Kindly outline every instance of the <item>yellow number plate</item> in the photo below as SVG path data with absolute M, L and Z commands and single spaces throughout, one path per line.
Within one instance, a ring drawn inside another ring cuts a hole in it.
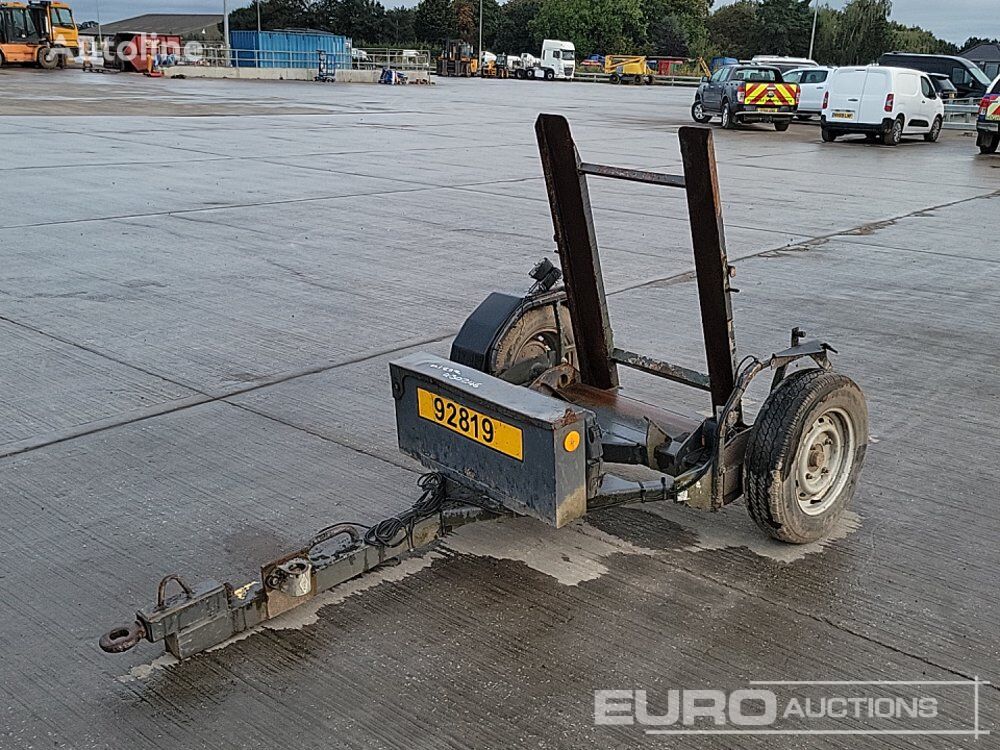
M 833 119 L 853 119 L 855 113 L 848 111 L 833 111 Z
M 445 397 L 417 388 L 418 412 L 420 417 L 442 426 L 460 435 L 518 460 L 523 460 L 523 444 L 522 431 L 518 428 L 459 404 Z

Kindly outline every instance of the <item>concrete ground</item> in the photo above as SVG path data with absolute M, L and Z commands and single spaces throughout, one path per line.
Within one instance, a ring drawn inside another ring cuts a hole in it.
M 396 452 L 387 362 L 417 348 L 443 354 L 467 313 L 492 289 L 524 290 L 530 265 L 555 249 L 531 123 L 540 111 L 565 113 L 586 160 L 678 172 L 677 128 L 686 122 L 691 90 L 532 82 L 444 81 L 432 87 L 148 80 L 140 77 L 0 70 L 0 446 L 1 748 L 415 748 L 854 747 L 865 738 L 834 735 L 783 737 L 648 737 L 641 726 L 594 726 L 594 689 L 644 689 L 664 702 L 669 688 L 735 690 L 754 680 L 1000 680 L 996 423 L 1000 393 L 996 219 L 1000 159 L 978 157 L 972 138 L 950 132 L 935 146 L 914 139 L 895 149 L 853 143 L 821 144 L 816 126 L 715 132 L 730 255 L 738 270 L 735 315 L 741 352 L 768 353 L 784 346 L 794 324 L 838 347 L 838 366 L 861 384 L 869 397 L 874 441 L 852 513 L 826 544 L 794 549 L 765 541 L 738 503 L 715 515 L 653 505 L 608 511 L 558 532 L 527 521 L 472 527 L 430 554 L 389 570 L 223 649 L 174 665 L 148 644 L 117 658 L 99 652 L 96 638 L 150 600 L 163 573 L 249 582 L 259 563 L 300 545 L 314 530 L 335 520 L 373 521 L 412 503 L 419 468 Z M 689 366 L 703 366 L 685 205 L 680 192 L 593 180 L 593 199 L 617 341 Z M 972 690 L 953 687 L 917 729 L 971 729 Z M 700 396 L 632 376 L 626 386 L 648 399 L 704 410 Z M 881 746 L 935 748 L 974 743 L 971 736 L 876 737 Z M 980 729 L 998 719 L 996 687 L 980 687 Z

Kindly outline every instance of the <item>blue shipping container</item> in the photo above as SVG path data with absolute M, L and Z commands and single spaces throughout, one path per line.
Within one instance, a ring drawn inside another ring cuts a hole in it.
M 241 67 L 285 68 L 318 68 L 318 51 L 323 50 L 327 55 L 328 69 L 350 69 L 352 41 L 349 37 L 323 33 L 265 31 L 259 33 L 255 31 L 230 31 L 230 42 L 236 66 Z

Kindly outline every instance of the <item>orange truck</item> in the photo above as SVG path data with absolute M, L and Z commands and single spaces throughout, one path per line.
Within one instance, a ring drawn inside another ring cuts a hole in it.
M 76 56 L 79 52 L 79 34 L 70 6 L 64 3 L 45 0 L 39 0 L 34 2 L 0 2 L 0 65 L 20 63 L 34 64 L 46 69 L 51 69 L 64 65 L 67 58 Z

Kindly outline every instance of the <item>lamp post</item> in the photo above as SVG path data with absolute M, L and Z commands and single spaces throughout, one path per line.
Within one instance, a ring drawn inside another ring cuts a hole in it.
M 228 67 L 230 62 L 229 48 L 230 42 L 230 26 L 227 0 L 223 0 L 223 33 L 224 37 L 223 48 L 226 53 L 226 67 Z
M 258 38 L 260 35 L 262 30 L 261 17 L 261 4 L 260 0 L 257 0 L 256 4 L 257 20 L 257 24 Z
M 102 26 L 100 6 L 100 0 L 95 0 L 96 8 L 97 21 L 98 31 L 98 44 L 103 47 L 103 41 Z
M 814 48 L 818 17 L 819 5 L 819 0 L 816 0 L 814 15 L 808 58 L 813 59 Z
M 476 71 L 481 74 L 482 67 L 484 63 L 483 36 L 483 0 L 480 0 L 479 5 L 479 42 L 478 46 L 479 64 Z

